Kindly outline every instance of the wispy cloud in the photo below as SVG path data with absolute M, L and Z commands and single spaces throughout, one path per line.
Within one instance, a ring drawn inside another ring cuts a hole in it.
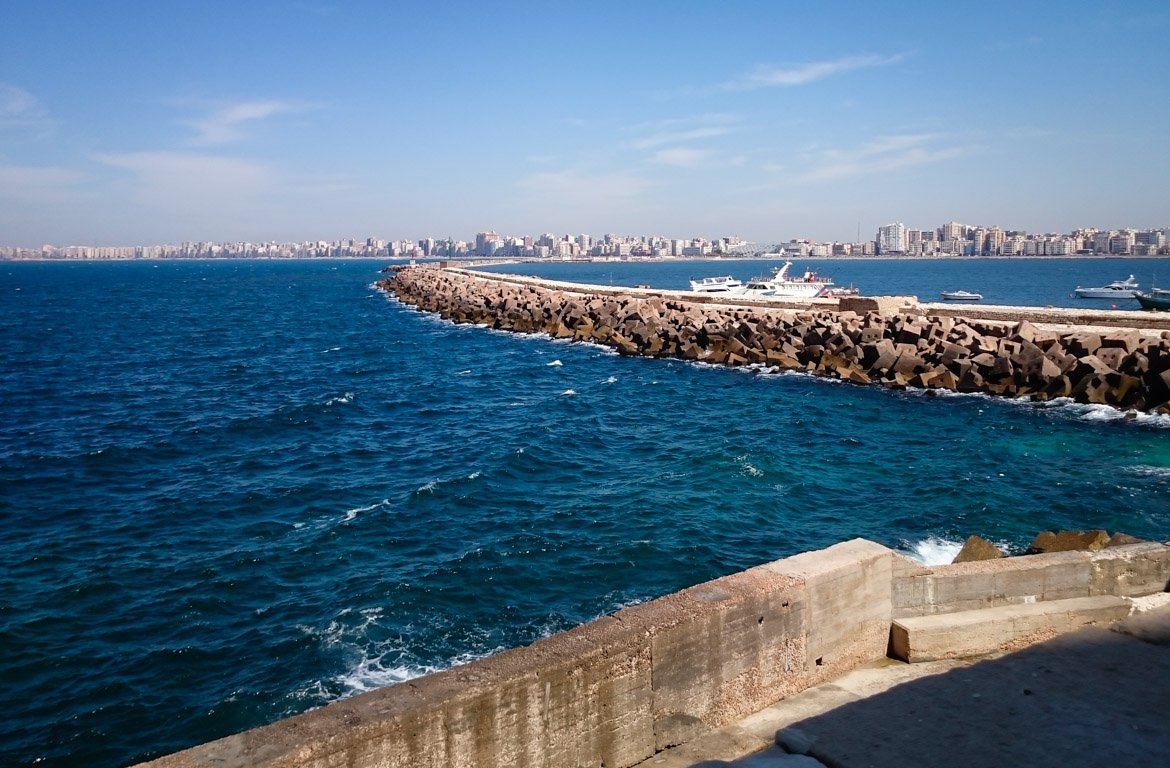
M 14 85 L 0 82 L 0 129 L 9 132 L 17 132 L 38 136 L 46 134 L 52 129 L 53 123 L 45 109 L 33 95 L 24 89 Z
M 633 141 L 631 146 L 637 149 L 651 149 L 670 144 L 674 144 L 716 137 L 728 134 L 733 129 L 725 126 L 710 126 L 670 132 L 660 132 Z
M 650 162 L 671 166 L 692 168 L 701 165 L 710 154 L 708 150 L 682 147 L 659 149 L 650 156 Z
M 809 150 L 801 156 L 807 169 L 797 177 L 799 181 L 808 182 L 828 181 L 940 162 L 957 157 L 969 154 L 975 150 L 974 146 L 948 145 L 944 140 L 948 137 L 938 134 L 903 134 L 878 137 L 858 147 L 850 149 L 826 148 Z
M 57 202 L 73 194 L 86 180 L 86 176 L 81 172 L 68 168 L 45 166 L 25 166 L 0 164 L 0 199 L 4 199 L 31 202 Z
M 721 84 L 720 89 L 726 91 L 742 91 L 776 87 L 789 87 L 803 85 L 847 72 L 886 66 L 896 63 L 910 55 L 904 52 L 892 55 L 865 55 L 849 56 L 832 60 L 813 62 L 791 66 L 761 66 L 752 71 Z
M 531 174 L 520 179 L 517 184 L 523 190 L 543 195 L 550 195 L 562 198 L 597 198 L 626 199 L 640 196 L 649 185 L 645 178 L 626 172 L 611 172 L 591 173 L 573 169 L 567 169 L 561 171 Z
M 135 199 L 148 207 L 169 210 L 198 209 L 208 207 L 218 210 L 232 210 L 233 205 L 244 199 L 261 198 L 277 187 L 276 173 L 265 165 L 246 159 L 197 153 L 162 151 L 145 151 L 117 154 L 99 154 L 92 157 L 97 162 L 132 173 L 135 177 Z
M 219 108 L 203 118 L 187 121 L 186 124 L 195 129 L 196 135 L 191 141 L 196 146 L 220 145 L 237 141 L 245 137 L 248 126 L 275 116 L 305 111 L 310 105 L 297 102 L 278 100 L 264 100 L 238 103 Z

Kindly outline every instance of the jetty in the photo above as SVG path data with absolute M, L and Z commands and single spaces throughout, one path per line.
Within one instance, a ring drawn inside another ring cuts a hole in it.
M 592 766 L 596 768 L 766 768 L 1047 765 L 1094 766 L 1107 759 L 1135 766 L 1170 765 L 1170 742 L 1161 719 L 1170 703 L 1170 544 L 1098 536 L 1083 548 L 926 567 L 872 541 L 857 539 L 774 561 L 627 608 L 533 644 L 358 696 L 142 764 L 155 768 L 472 768 Z M 406 303 L 463 323 L 610 345 L 625 354 L 799 370 L 865 385 L 945 389 L 1041 399 L 1064 397 L 1128 409 L 1170 412 L 1170 317 L 1134 313 L 1084 313 L 1046 308 L 931 306 L 907 297 L 860 297 L 795 305 L 639 289 L 587 286 L 419 266 L 399 269 L 379 285 Z
M 676 358 L 732 366 L 755 365 L 834 378 L 856 384 L 966 392 L 1039 400 L 1065 398 L 1132 411 L 1170 413 L 1170 315 L 1148 312 L 1094 312 L 1055 308 L 920 304 L 915 297 L 847 297 L 839 299 L 787 301 L 676 291 L 576 284 L 515 275 L 499 275 L 430 265 L 400 269 L 377 285 L 404 302 L 457 322 L 607 345 L 626 355 Z

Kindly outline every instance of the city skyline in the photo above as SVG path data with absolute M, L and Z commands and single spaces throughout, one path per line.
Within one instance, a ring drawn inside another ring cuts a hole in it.
M 912 228 L 899 221 L 878 227 L 874 238 L 856 241 L 824 241 L 796 238 L 767 243 L 748 242 L 734 235 L 714 237 L 615 234 L 502 234 L 487 229 L 468 239 L 436 238 L 390 240 L 377 237 L 298 241 L 191 241 L 127 246 L 61 245 L 46 244 L 31 248 L 0 245 L 0 260 L 85 259 L 254 258 L 308 258 L 333 257 L 410 258 L 420 257 L 558 259 L 595 258 L 658 258 L 774 256 L 801 258 L 893 256 L 938 257 L 971 256 L 1067 256 L 1097 254 L 1150 257 L 1170 255 L 1170 227 L 1143 230 L 1079 227 L 1069 233 L 1034 233 L 995 226 L 972 225 L 952 220 L 935 228 Z
M 132 1 L 109 8 L 10 1 L 5 6 L 6 44 L 0 51 L 0 245 L 30 248 L 48 243 L 103 246 L 191 241 L 293 242 L 374 233 L 389 240 L 464 236 L 478 231 L 732 233 L 751 241 L 855 241 L 894 221 L 945 221 L 957 210 L 969 220 L 1033 232 L 1070 232 L 1080 227 L 1159 229 L 1170 223 L 1168 121 L 1170 9 L 1159 3 L 1094 4 L 988 3 L 972 9 L 911 2 L 787 7 L 782 3 L 600 3 L 584 7 L 532 4 L 295 3 L 264 8 L 223 3 L 164 8 Z

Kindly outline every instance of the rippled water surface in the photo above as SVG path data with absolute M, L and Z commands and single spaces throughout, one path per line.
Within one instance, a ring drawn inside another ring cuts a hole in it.
M 808 378 L 619 356 L 599 347 L 453 325 L 389 300 L 371 288 L 379 262 L 230 262 L 0 264 L 0 387 L 5 413 L 0 435 L 0 765 L 125 765 L 545 636 L 624 606 L 769 560 L 859 535 L 905 550 L 979 533 L 1018 550 L 1041 528 L 1100 527 L 1164 539 L 1170 526 L 1170 431 L 1162 417 L 1123 418 L 1105 409 L 861 388 Z

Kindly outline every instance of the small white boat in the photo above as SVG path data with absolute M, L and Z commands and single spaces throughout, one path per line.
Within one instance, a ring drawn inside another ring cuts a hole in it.
M 983 295 L 978 293 L 970 292 L 962 290 L 956 291 L 942 291 L 941 296 L 944 300 L 957 301 L 978 301 L 983 299 Z
M 696 280 L 689 280 L 691 290 L 696 292 L 711 293 L 740 293 L 743 287 L 743 283 L 739 280 L 729 275 L 723 276 L 707 277 Z
M 1074 293 L 1080 298 L 1117 299 L 1134 298 L 1136 293 L 1140 289 L 1140 285 L 1132 274 L 1127 279 L 1113 281 L 1105 286 L 1088 288 L 1076 287 Z
M 792 278 L 787 273 L 793 262 L 787 260 L 782 266 L 775 269 L 773 276 L 752 278 L 742 290 L 743 295 L 776 298 L 790 298 L 809 299 L 823 296 L 832 285 L 832 278 L 818 276 L 815 272 L 807 271 L 800 277 Z

